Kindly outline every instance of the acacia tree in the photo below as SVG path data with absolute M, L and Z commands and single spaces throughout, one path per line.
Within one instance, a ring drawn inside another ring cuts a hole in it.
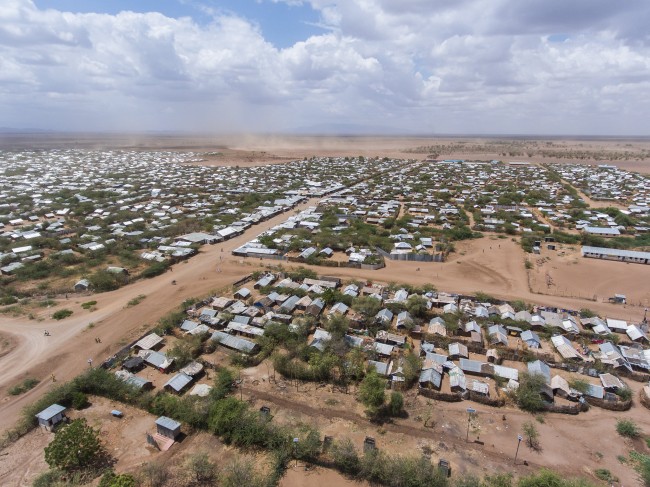
M 415 294 L 408 297 L 406 304 L 406 308 L 411 315 L 420 318 L 425 316 L 428 309 L 427 306 L 427 300 L 423 297 L 419 295 Z
M 86 420 L 82 418 L 74 420 L 69 424 L 64 426 L 57 431 L 53 440 L 45 449 L 45 460 L 51 468 L 56 468 L 67 471 L 83 469 L 97 464 L 105 454 L 105 450 L 99 438 L 98 431 L 87 424 Z
M 367 413 L 371 416 L 376 415 L 379 410 L 383 406 L 385 399 L 385 386 L 386 382 L 380 377 L 373 368 L 366 376 L 361 383 L 359 391 L 359 399 L 368 409 Z

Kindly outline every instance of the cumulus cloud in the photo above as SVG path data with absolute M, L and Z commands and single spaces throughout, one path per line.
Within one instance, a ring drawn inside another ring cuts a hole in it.
M 172 18 L 159 13 L 79 14 L 39 8 L 30 0 L 5 0 L 0 7 L 0 126 L 77 130 L 289 131 L 293 128 L 326 123 L 384 125 L 390 128 L 419 132 L 641 134 L 650 102 L 650 42 L 646 28 L 650 13 L 650 4 L 645 0 L 630 0 L 622 3 L 605 0 L 531 0 L 486 2 L 477 0 L 358 0 L 334 3 L 329 0 L 265 0 L 310 6 L 319 13 L 323 32 L 281 49 L 265 38 L 256 21 L 233 13 L 208 9 L 211 21 L 199 23 L 188 17 Z

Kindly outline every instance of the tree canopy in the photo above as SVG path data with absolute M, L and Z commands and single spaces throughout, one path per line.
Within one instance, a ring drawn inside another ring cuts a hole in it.
M 50 467 L 68 471 L 77 470 L 89 467 L 97 463 L 104 456 L 105 452 L 104 448 L 99 438 L 98 431 L 87 424 L 86 420 L 82 418 L 74 420 L 69 424 L 62 427 L 57 431 L 53 440 L 45 449 L 45 459 Z

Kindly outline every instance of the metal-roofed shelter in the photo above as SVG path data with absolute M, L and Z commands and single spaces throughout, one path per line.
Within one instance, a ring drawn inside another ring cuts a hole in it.
M 494 364 L 496 365 L 492 365 L 494 371 L 494 375 L 501 378 L 510 380 L 519 381 L 518 375 L 519 373 L 518 369 L 510 367 L 498 365 Z
M 551 371 L 549 366 L 544 362 L 540 360 L 536 360 L 527 364 L 528 369 L 528 373 L 532 375 L 539 374 L 546 378 L 546 384 L 550 384 L 551 380 Z
M 448 371 L 449 378 L 451 390 L 454 391 L 460 390 L 465 391 L 467 388 L 466 379 L 465 375 L 462 370 L 458 367 L 454 367 Z
M 508 345 L 507 334 L 507 330 L 502 326 L 497 324 L 489 327 L 488 329 L 488 333 L 490 344 L 494 345 L 498 345 L 500 344 L 506 346 Z
M 192 330 L 197 327 L 199 323 L 189 320 L 184 320 L 182 324 L 181 325 L 181 330 L 188 332 Z
M 617 377 L 609 373 L 605 373 L 599 375 L 603 388 L 614 392 L 619 389 L 623 389 L 625 387 L 621 380 Z
M 163 338 L 155 333 L 151 333 L 138 341 L 133 346 L 133 348 L 138 348 L 142 350 L 151 350 L 159 346 L 163 342 Z
M 557 335 L 552 337 L 551 336 L 551 341 L 557 350 L 560 355 L 565 359 L 582 359 L 582 357 L 578 354 L 573 346 L 569 340 L 565 337 L 561 335 Z
M 482 370 L 483 362 L 475 360 L 471 360 L 463 358 L 460 358 L 459 362 L 459 366 L 462 371 L 471 374 L 482 375 Z
M 648 338 L 646 334 L 636 325 L 629 325 L 626 332 L 630 340 L 637 342 L 648 342 Z
M 379 355 L 387 357 L 391 356 L 394 350 L 394 346 L 389 344 L 385 344 L 380 342 L 376 342 L 373 344 L 373 348 Z
M 233 294 L 235 298 L 243 299 L 247 299 L 252 296 L 251 295 L 251 291 L 248 289 L 244 287 L 243 287 Z
M 456 342 L 448 345 L 448 351 L 450 358 L 456 357 L 461 358 L 459 357 L 469 358 L 468 349 L 466 345 Z
M 212 334 L 211 339 L 218 342 L 225 347 L 233 349 L 243 353 L 247 353 L 248 354 L 253 353 L 257 350 L 258 346 L 257 344 L 248 340 L 230 335 L 224 332 L 217 331 Z
M 193 381 L 192 377 L 181 372 L 177 374 L 171 378 L 165 383 L 163 387 L 172 391 L 179 394 Z
M 527 330 L 522 332 L 520 337 L 523 342 L 530 348 L 538 349 L 541 345 L 541 340 L 535 332 L 531 330 Z
M 49 431 L 52 431 L 55 426 L 61 422 L 65 420 L 65 412 L 67 408 L 58 404 L 53 404 L 48 407 L 37 414 L 35 416 L 38 420 L 39 425 Z
M 420 387 L 432 387 L 438 390 L 440 389 L 442 382 L 443 373 L 442 366 L 438 365 L 438 367 L 433 367 L 425 369 L 421 371 L 419 379 L 419 383 Z
M 386 308 L 381 310 L 375 315 L 375 320 L 385 324 L 387 324 L 391 323 L 394 315 L 393 314 L 389 309 Z
M 390 368 L 390 363 L 379 362 L 381 361 L 368 360 L 367 365 L 368 363 L 368 369 L 374 369 L 377 373 L 379 375 L 384 377 L 388 376 Z
M 612 260 L 644 264 L 650 264 L 650 252 L 645 252 L 617 249 L 586 246 L 583 246 L 581 250 L 582 256 L 585 257 Z
M 181 424 L 165 416 L 161 416 L 155 421 L 157 433 L 162 436 L 175 440 L 180 433 Z
M 481 381 L 475 380 L 474 379 L 471 383 L 470 388 L 472 392 L 477 393 L 484 396 L 489 396 L 489 384 Z
M 143 350 L 139 352 L 139 356 L 143 358 L 146 363 L 164 372 L 170 367 L 174 360 L 173 358 L 169 358 L 164 354 L 159 352 Z

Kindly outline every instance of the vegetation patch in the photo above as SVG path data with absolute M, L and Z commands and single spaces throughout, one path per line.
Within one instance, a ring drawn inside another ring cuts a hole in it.
M 130 307 L 136 306 L 142 302 L 146 297 L 146 295 L 141 294 L 136 297 L 129 300 L 126 306 L 127 308 Z
M 61 320 L 66 318 L 72 315 L 73 311 L 69 309 L 62 309 L 57 311 L 52 314 L 52 318 L 55 320 Z
M 9 394 L 15 396 L 22 394 L 34 388 L 40 381 L 34 378 L 27 378 L 19 384 L 12 386 L 8 391 Z
M 624 437 L 635 439 L 641 435 L 641 431 L 637 424 L 633 421 L 624 419 L 619 419 L 616 424 L 616 430 L 618 434 Z
M 91 301 L 85 302 L 81 304 L 81 307 L 86 310 L 89 310 L 95 307 L 97 303 L 97 301 L 93 300 Z

